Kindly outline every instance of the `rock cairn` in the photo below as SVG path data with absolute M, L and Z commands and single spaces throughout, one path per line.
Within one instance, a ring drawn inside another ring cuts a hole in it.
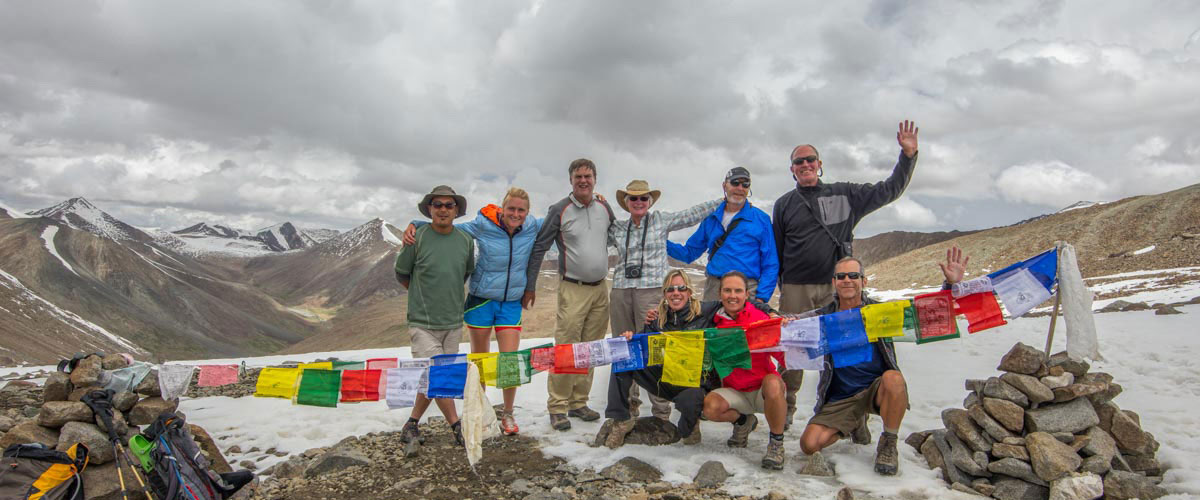
M 3 406 L 0 416 L 0 449 L 19 443 L 40 443 L 63 452 L 78 441 L 89 448 L 89 462 L 84 472 L 85 491 L 87 499 L 119 499 L 121 495 L 115 467 L 115 452 L 103 423 L 81 399 L 90 391 L 102 389 L 101 378 L 104 371 L 128 367 L 126 359 L 117 354 L 104 357 L 93 355 L 79 361 L 70 374 L 56 371 L 49 373 L 42 387 L 24 380 L 9 382 L 0 392 L 0 402 Z M 176 411 L 179 400 L 164 400 L 161 396 L 156 369 L 152 369 L 131 392 L 118 392 L 112 398 L 114 409 L 113 424 L 124 442 L 150 424 L 163 412 Z M 198 426 L 189 424 L 189 429 L 201 449 L 213 464 L 213 469 L 219 472 L 228 472 L 232 470 L 207 432 Z M 126 487 L 133 491 L 138 486 L 126 468 Z
M 1154 456 L 1160 445 L 1152 434 L 1142 429 L 1137 413 L 1119 408 L 1112 400 L 1123 391 L 1108 373 L 1090 371 L 1088 362 L 1070 359 L 1064 351 L 1051 356 L 1019 342 L 1002 359 L 998 368 L 1003 374 L 984 380 L 966 380 L 967 395 L 962 408 L 945 409 L 941 417 L 945 428 L 911 433 L 905 441 L 921 453 L 931 468 L 939 468 L 951 488 L 1003 500 L 1066 499 L 1152 499 L 1167 494 L 1158 484 L 1164 470 Z

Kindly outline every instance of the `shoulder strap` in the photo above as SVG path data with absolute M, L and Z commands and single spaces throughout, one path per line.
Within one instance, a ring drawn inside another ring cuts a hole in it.
M 740 222 L 745 219 L 741 218 L 735 218 L 730 223 L 722 235 L 715 240 L 713 245 L 709 252 L 710 259 L 721 248 L 728 237 Z
M 842 242 L 836 238 L 828 227 L 823 221 L 821 216 L 815 210 L 808 201 L 802 194 L 798 193 L 800 199 L 808 209 L 818 223 L 835 244 L 835 248 L 842 249 Z

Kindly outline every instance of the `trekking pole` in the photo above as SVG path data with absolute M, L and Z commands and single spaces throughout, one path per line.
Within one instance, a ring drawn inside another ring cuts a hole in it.
M 115 461 L 116 469 L 118 477 L 122 495 L 122 500 L 128 500 L 128 494 L 126 486 L 120 464 L 120 455 L 116 453 L 119 445 L 115 442 L 113 443 L 114 449 L 114 453 L 116 456 Z
M 126 463 L 133 472 L 134 476 L 146 497 L 147 500 L 154 500 L 150 493 L 150 490 L 147 486 L 140 472 L 129 456 L 128 450 L 118 442 L 113 442 L 122 457 L 123 456 Z M 117 467 L 119 471 L 119 461 Z

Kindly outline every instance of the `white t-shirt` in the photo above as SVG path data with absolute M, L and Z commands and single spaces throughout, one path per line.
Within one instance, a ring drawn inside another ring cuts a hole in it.
M 728 229 L 728 227 L 733 218 L 738 212 L 729 212 L 727 211 L 723 213 L 722 224 L 724 228 Z

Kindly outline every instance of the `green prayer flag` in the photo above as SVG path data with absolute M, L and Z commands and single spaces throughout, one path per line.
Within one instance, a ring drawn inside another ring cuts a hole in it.
M 736 368 L 751 369 L 751 358 L 746 337 L 742 328 L 729 328 L 725 329 L 705 329 L 706 349 L 705 361 L 711 365 L 722 379 L 729 375 Z
M 332 364 L 334 370 L 361 370 L 366 369 L 365 362 L 361 361 L 333 361 Z
M 294 402 L 297 404 L 330 407 L 336 407 L 340 396 L 341 376 L 341 371 L 335 370 L 306 369 L 302 372 L 299 385 Z
M 530 361 L 530 352 L 524 351 L 519 351 L 515 352 L 503 352 L 499 353 L 497 364 L 497 378 L 496 387 L 504 389 L 505 388 L 516 387 L 523 384 L 529 383 L 531 378 L 532 368 Z

